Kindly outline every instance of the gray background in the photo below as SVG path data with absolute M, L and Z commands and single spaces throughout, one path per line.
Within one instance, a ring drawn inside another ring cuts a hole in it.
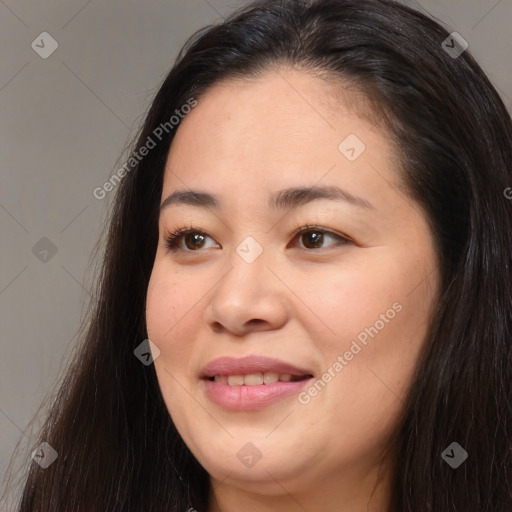
M 103 227 L 111 194 L 101 201 L 94 198 L 91 191 L 103 184 L 118 165 L 121 154 L 138 127 L 151 100 L 187 36 L 202 26 L 219 21 L 242 2 L 218 0 L 154 0 L 150 2 L 131 0 L 101 2 L 97 0 L 0 0 L 0 163 L 2 174 L 0 213 L 2 256 L 0 275 L 0 303 L 2 332 L 0 366 L 0 476 L 4 474 L 16 444 L 20 441 L 18 457 L 22 464 L 29 460 L 37 423 L 29 425 L 42 401 L 61 373 L 77 339 L 77 332 L 87 304 L 91 282 L 91 254 Z M 408 3 L 442 20 L 447 28 L 459 32 L 469 43 L 469 48 L 500 92 L 508 108 L 512 111 L 512 30 L 512 0 L 452 0 L 448 2 L 422 0 Z M 43 31 L 49 32 L 60 46 L 49 58 L 43 60 L 30 45 Z M 58 251 L 45 262 L 37 258 L 32 249 L 43 237 L 50 239 Z

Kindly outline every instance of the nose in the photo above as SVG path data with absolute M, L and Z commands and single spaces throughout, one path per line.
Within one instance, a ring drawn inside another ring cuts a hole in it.
M 273 264 L 265 256 L 265 250 L 255 261 L 248 263 L 235 253 L 229 262 L 229 267 L 214 289 L 204 313 L 205 320 L 213 332 L 220 333 L 225 332 L 237 336 L 243 336 L 252 331 L 263 331 L 281 328 L 286 323 L 289 312 L 289 306 L 286 293 L 286 287 L 280 279 L 276 277 L 277 271 L 269 268 L 268 264 Z

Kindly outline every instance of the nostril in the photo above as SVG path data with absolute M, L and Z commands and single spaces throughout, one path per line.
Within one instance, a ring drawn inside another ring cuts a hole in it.
M 222 326 L 219 322 L 215 322 L 212 324 L 212 328 L 213 332 L 218 333 L 220 333 L 222 330 Z

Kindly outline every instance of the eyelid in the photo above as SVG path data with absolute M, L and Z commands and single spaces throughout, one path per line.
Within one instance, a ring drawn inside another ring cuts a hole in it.
M 188 252 L 192 253 L 198 251 L 186 250 L 182 249 L 178 246 L 183 239 L 183 236 L 189 233 L 195 233 L 203 235 L 208 237 L 214 239 L 203 230 L 189 225 L 185 227 L 180 228 L 168 234 L 165 238 L 164 244 L 165 248 L 171 251 L 177 251 Z
M 307 225 L 301 224 L 295 228 L 293 234 L 293 240 L 304 232 L 316 230 L 322 232 L 340 240 L 345 243 L 354 242 L 347 236 L 336 232 L 328 228 L 316 225 Z M 321 250 L 320 248 L 316 251 Z
M 201 248 L 196 251 L 192 250 L 182 249 L 177 245 L 183 240 L 183 236 L 189 233 L 197 233 L 213 239 L 208 233 L 201 229 L 189 225 L 185 227 L 178 229 L 166 236 L 166 240 L 164 244 L 167 249 L 171 251 L 178 251 L 194 253 L 195 252 L 201 252 Z M 316 225 L 305 224 L 300 224 L 293 229 L 292 242 L 304 232 L 313 231 L 318 231 L 338 239 L 339 243 L 333 245 L 336 246 L 343 245 L 347 243 L 354 243 L 350 237 L 338 233 L 328 228 Z M 329 247 L 324 248 L 311 249 L 305 248 L 298 248 L 308 252 L 319 252 Z

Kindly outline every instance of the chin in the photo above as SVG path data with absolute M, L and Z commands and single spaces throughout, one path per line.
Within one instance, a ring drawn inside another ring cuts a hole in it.
M 248 443 L 241 443 L 231 440 L 237 447 L 232 449 L 233 456 L 225 456 L 230 452 L 223 447 L 217 451 L 202 455 L 199 460 L 210 476 L 219 481 L 238 481 L 240 486 L 259 493 L 263 492 L 271 494 L 282 492 L 282 488 L 275 482 L 289 482 L 307 479 L 307 469 L 312 466 L 313 461 L 297 460 L 297 451 L 296 444 L 287 451 L 279 451 L 269 445 L 264 449 L 260 450 L 260 454 Z M 241 444 L 241 449 L 237 446 Z

